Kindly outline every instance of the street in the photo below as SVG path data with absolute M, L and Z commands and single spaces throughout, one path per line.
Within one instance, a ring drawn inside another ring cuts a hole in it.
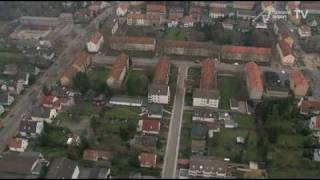
M 162 178 L 176 178 L 176 170 L 177 162 L 179 151 L 180 138 L 181 126 L 183 115 L 184 104 L 185 92 L 184 82 L 187 77 L 188 67 L 186 66 L 181 65 L 180 67 L 179 65 L 179 72 L 177 80 L 177 84 L 176 91 L 174 99 L 174 102 L 170 124 L 168 136 L 166 150 L 162 172 Z
M 82 49 L 83 44 L 91 33 L 86 33 L 86 36 L 77 35 L 73 40 L 68 43 L 65 49 L 57 58 L 54 64 L 51 65 L 48 70 L 44 73 L 42 77 L 38 78 L 36 83 L 26 89 L 24 94 L 20 96 L 13 106 L 10 108 L 10 112 L 1 121 L 4 127 L 0 132 L 0 150 L 1 152 L 5 150 L 9 138 L 13 136 L 17 130 L 19 126 L 21 115 L 27 111 L 31 110 L 33 106 L 37 105 L 39 103 L 33 104 L 31 103 L 37 101 L 42 93 L 42 85 L 46 84 L 49 86 L 55 84 L 61 74 L 65 69 L 71 62 L 75 54 Z M 111 13 L 112 7 L 108 8 L 98 16 L 95 18 L 100 20 L 104 17 Z M 89 28 L 95 27 L 95 19 L 93 19 L 86 29 L 88 32 Z

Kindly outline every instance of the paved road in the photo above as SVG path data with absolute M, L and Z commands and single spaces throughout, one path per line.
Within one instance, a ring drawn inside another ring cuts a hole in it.
M 7 142 L 10 137 L 15 134 L 19 126 L 20 118 L 22 114 L 30 109 L 38 103 L 32 103 L 37 101 L 38 97 L 41 95 L 42 85 L 45 84 L 49 86 L 55 84 L 60 75 L 71 62 L 72 58 L 77 51 L 81 50 L 82 46 L 86 39 L 90 34 L 90 33 L 86 33 L 86 36 L 80 35 L 77 36 L 67 44 L 67 46 L 63 52 L 58 56 L 54 64 L 53 63 L 50 67 L 37 82 L 26 90 L 25 94 L 21 95 L 13 106 L 10 110 L 6 117 L 1 120 L 4 126 L 4 127 L 0 132 L 0 150 L 1 152 L 5 150 Z M 101 17 L 106 17 L 111 12 L 111 8 L 107 8 L 102 14 L 97 17 L 97 19 L 101 20 Z M 86 29 L 88 31 L 89 28 L 94 26 L 94 19 Z
M 177 84 L 172 114 L 170 122 L 170 124 L 167 143 L 166 150 L 162 172 L 162 178 L 176 178 L 176 172 L 177 162 L 179 150 L 180 138 L 181 126 L 183 115 L 184 100 L 185 94 L 184 80 L 187 78 L 187 74 L 188 68 L 187 66 L 181 66 L 183 65 L 179 66 L 179 72 L 177 80 Z

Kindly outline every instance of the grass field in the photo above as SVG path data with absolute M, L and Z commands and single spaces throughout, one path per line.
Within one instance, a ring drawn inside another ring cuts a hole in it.
M 192 31 L 191 29 L 187 29 L 171 28 L 167 28 L 164 33 L 164 39 L 167 40 L 189 40 L 191 35 L 191 31 Z
M 184 111 L 183 118 L 182 126 L 181 131 L 180 138 L 179 155 L 180 158 L 189 158 L 191 154 L 191 145 L 192 139 L 191 135 L 192 123 L 192 112 L 190 111 Z
M 239 128 L 243 128 L 247 129 L 250 128 L 254 128 L 254 118 L 253 120 L 252 116 L 242 114 L 238 114 L 234 116 L 234 118 L 239 125 Z
M 104 112 L 104 117 L 107 118 L 127 119 L 138 119 L 139 117 L 140 109 L 136 107 L 118 106 L 114 106 L 113 108 L 108 110 Z

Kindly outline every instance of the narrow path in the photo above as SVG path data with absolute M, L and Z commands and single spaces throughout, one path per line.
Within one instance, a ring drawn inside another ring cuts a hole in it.
M 180 66 L 178 72 L 177 84 L 172 114 L 170 122 L 170 124 L 167 142 L 165 158 L 164 159 L 164 163 L 162 171 L 162 178 L 168 179 L 169 178 L 176 178 L 176 171 L 179 148 L 180 140 L 181 125 L 183 114 L 184 101 L 185 95 L 185 91 L 184 82 L 187 77 L 188 66 Z

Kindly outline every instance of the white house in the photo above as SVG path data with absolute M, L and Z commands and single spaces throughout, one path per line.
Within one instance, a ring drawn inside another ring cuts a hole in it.
M 292 65 L 294 64 L 295 58 L 293 55 L 293 54 L 292 50 L 290 46 L 286 41 L 282 40 L 277 44 L 277 50 L 280 56 L 282 64 L 285 65 L 293 66 Z
M 10 151 L 23 152 L 25 151 L 28 145 L 28 140 L 20 138 L 13 138 L 9 141 L 8 146 L 8 147 Z
M 125 16 L 128 10 L 128 5 L 126 4 L 121 4 L 116 10 L 117 17 L 118 16 Z
M 193 106 L 203 107 L 207 107 L 218 108 L 219 104 L 219 98 L 220 100 L 219 91 L 217 90 L 209 90 L 197 88 L 197 89 L 194 90 L 193 95 Z
M 148 93 L 148 102 L 151 103 L 165 104 L 169 104 L 170 100 L 170 89 L 168 85 L 152 84 L 149 86 Z
M 104 38 L 100 32 L 97 32 L 91 37 L 89 42 L 87 42 L 87 46 L 88 52 L 92 52 L 94 53 L 98 52 L 100 48 L 104 41 Z
M 172 18 L 168 20 L 168 27 L 170 28 L 179 26 L 178 25 L 178 19 L 176 18 Z
M 319 142 L 320 142 L 320 116 L 315 116 L 310 119 L 309 127 L 311 131 L 312 131 L 314 136 L 317 137 Z

